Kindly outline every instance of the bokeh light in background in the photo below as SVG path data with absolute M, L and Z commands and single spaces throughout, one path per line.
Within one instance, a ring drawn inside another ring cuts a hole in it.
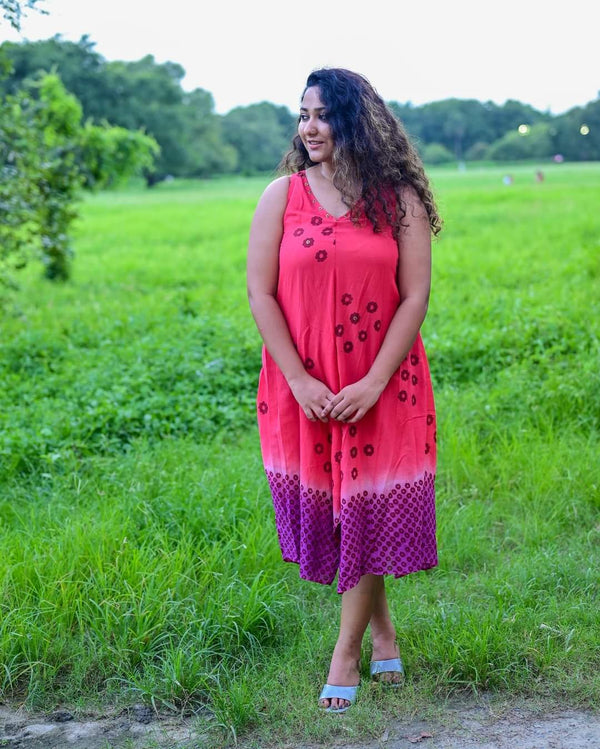
M 525 135 L 529 133 L 530 127 L 530 126 L 526 124 L 522 124 L 518 126 L 518 131 L 521 135 Z
M 590 127 L 585 124 L 582 124 L 579 131 L 581 135 L 588 135 L 590 131 Z

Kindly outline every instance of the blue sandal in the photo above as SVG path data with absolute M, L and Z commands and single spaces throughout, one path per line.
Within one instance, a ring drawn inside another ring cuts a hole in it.
M 382 684 L 383 686 L 391 688 L 397 688 L 401 686 L 404 675 L 404 670 L 402 662 L 400 658 L 394 658 L 392 659 L 371 661 L 370 668 L 370 673 L 373 680 Z M 402 678 L 397 682 L 393 682 L 376 678 L 379 675 L 385 673 L 399 673 Z
M 335 713 L 342 713 L 348 710 L 349 706 L 355 701 L 358 689 L 358 686 L 338 686 L 325 684 L 319 697 L 319 700 L 336 698 L 348 701 L 350 705 L 341 708 L 321 707 L 324 712 Z

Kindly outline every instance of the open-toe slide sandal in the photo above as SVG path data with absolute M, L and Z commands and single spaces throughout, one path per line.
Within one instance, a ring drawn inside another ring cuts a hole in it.
M 372 679 L 382 684 L 383 686 L 391 688 L 397 688 L 401 686 L 404 675 L 404 671 L 402 662 L 400 658 L 394 658 L 392 659 L 371 661 L 370 668 L 370 672 Z M 400 674 L 401 678 L 399 682 L 393 682 L 379 678 L 380 675 L 385 673 L 396 673 Z
M 358 686 L 338 686 L 325 684 L 320 695 L 319 700 L 336 698 L 348 701 L 350 705 L 341 708 L 323 707 L 320 709 L 330 713 L 342 713 L 348 710 L 349 706 L 355 701 L 358 689 Z

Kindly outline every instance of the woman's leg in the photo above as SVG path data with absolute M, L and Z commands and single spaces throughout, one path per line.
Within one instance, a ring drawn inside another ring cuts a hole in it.
M 396 641 L 396 631 L 391 619 L 385 589 L 384 576 L 378 576 L 376 580 L 372 612 L 370 622 L 370 627 L 373 649 L 372 660 L 387 660 L 399 657 Z M 386 681 L 397 684 L 402 678 L 399 672 L 387 672 L 379 675 L 380 681 Z
M 363 575 L 356 586 L 342 594 L 340 625 L 339 636 L 332 657 L 327 683 L 331 685 L 342 686 L 356 686 L 359 682 L 359 666 L 363 636 L 372 617 L 379 576 L 373 575 Z M 321 700 L 321 706 L 338 709 L 349 705 L 346 700 L 335 698 Z

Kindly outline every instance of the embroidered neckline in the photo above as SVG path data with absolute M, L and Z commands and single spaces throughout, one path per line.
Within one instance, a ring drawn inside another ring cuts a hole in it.
M 316 198 L 310 186 L 305 170 L 301 170 L 298 174 L 301 180 L 308 197 L 313 205 L 320 211 L 326 215 L 324 217 L 337 221 L 350 218 L 351 211 L 349 210 L 340 216 L 336 216 L 327 211 Z

